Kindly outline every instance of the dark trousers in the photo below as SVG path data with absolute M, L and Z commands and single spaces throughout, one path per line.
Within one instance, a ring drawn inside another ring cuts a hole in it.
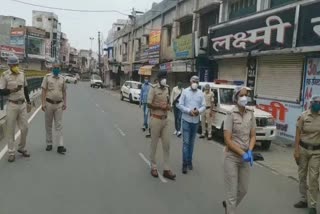
M 180 109 L 177 108 L 175 104 L 174 106 L 174 110 L 173 108 L 174 112 L 175 128 L 176 131 L 181 131 L 181 121 L 182 111 L 181 113 Z

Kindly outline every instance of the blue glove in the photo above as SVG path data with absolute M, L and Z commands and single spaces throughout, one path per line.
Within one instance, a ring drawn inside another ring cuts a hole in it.
M 247 155 L 248 153 L 250 164 L 252 167 L 253 165 L 253 157 L 252 150 L 248 150 Z
M 250 161 L 250 157 L 248 153 L 244 153 L 242 157 L 244 162 L 249 162 Z

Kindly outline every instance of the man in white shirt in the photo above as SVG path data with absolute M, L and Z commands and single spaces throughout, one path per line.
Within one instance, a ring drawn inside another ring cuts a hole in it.
M 180 82 L 178 82 L 176 87 L 174 87 L 172 91 L 171 96 L 170 102 L 173 108 L 175 123 L 175 129 L 174 134 L 178 136 L 179 138 L 181 135 L 181 117 L 182 113 L 180 109 L 177 106 L 179 102 L 180 97 L 183 89 L 182 87 L 182 83 Z

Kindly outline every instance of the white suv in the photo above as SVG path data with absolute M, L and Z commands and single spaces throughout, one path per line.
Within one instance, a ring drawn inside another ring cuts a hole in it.
M 239 85 L 239 81 L 228 81 L 232 83 L 230 84 L 225 81 L 221 81 L 221 84 L 219 84 L 219 80 L 215 83 L 199 82 L 199 88 L 203 90 L 204 86 L 207 84 L 209 84 L 214 94 L 215 98 L 214 116 L 213 125 L 212 123 L 213 129 L 219 131 L 222 135 L 223 131 L 223 126 L 224 122 L 227 112 L 232 110 L 234 106 L 232 98 L 234 89 Z M 276 135 L 276 126 L 275 121 L 271 114 L 256 108 L 255 104 L 253 100 L 253 95 L 250 95 L 251 99 L 252 100 L 248 103 L 248 107 L 254 110 L 254 117 L 255 115 L 257 125 L 256 130 L 256 138 L 257 142 L 261 142 L 261 145 L 264 150 L 268 150 L 270 148 L 271 142 L 275 139 Z
M 138 102 L 140 101 L 140 96 L 142 84 L 140 82 L 132 81 L 126 81 L 121 88 L 120 94 L 121 100 L 125 100 L 123 99 L 126 98 L 131 102 L 129 103 Z
M 95 74 L 94 73 L 91 77 L 90 82 L 90 87 L 94 88 L 95 87 L 101 88 L 103 87 L 103 83 L 101 77 Z

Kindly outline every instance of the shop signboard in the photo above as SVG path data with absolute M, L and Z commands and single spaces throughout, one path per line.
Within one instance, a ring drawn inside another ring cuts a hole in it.
M 25 44 L 25 36 L 11 36 L 10 39 L 10 45 L 15 46 L 24 46 Z
M 19 57 L 21 59 L 25 58 L 24 57 L 24 53 L 25 49 L 24 48 L 9 46 L 4 45 L 0 45 L 0 57 L 3 58 L 7 58 L 9 56 L 15 55 Z
M 314 94 L 320 95 L 320 57 L 316 58 L 307 58 L 307 61 L 305 70 L 304 89 L 304 104 L 303 108 L 304 110 L 308 110 L 310 106 L 310 100 Z
M 154 65 L 159 64 L 160 50 L 161 32 L 160 30 L 151 31 L 151 32 L 149 36 L 149 43 L 148 56 L 148 60 L 150 65 Z
M 175 59 L 181 59 L 192 58 L 193 56 L 193 35 L 191 34 L 187 34 L 189 35 L 185 35 L 181 36 L 173 41 L 173 47 L 174 55 Z
M 251 89 L 254 95 L 254 91 L 256 83 L 257 64 L 257 59 L 254 57 L 249 57 L 247 60 L 247 87 L 251 88 Z
M 295 7 L 292 7 L 281 11 L 277 11 L 273 13 L 261 14 L 247 18 L 243 18 L 239 20 L 236 20 L 228 24 L 222 24 L 210 28 L 209 41 L 209 54 L 212 56 L 240 53 L 253 51 L 276 50 L 280 50 L 286 48 L 292 48 L 294 29 L 295 11 L 296 11 Z
M 257 99 L 257 108 L 258 108 L 265 111 L 270 113 L 274 118 L 276 122 L 277 133 L 279 137 L 282 137 L 290 140 L 294 140 L 295 138 L 296 125 L 298 117 L 301 115 L 302 109 L 301 105 L 299 104 L 295 104 L 286 102 L 270 100 L 261 99 Z

